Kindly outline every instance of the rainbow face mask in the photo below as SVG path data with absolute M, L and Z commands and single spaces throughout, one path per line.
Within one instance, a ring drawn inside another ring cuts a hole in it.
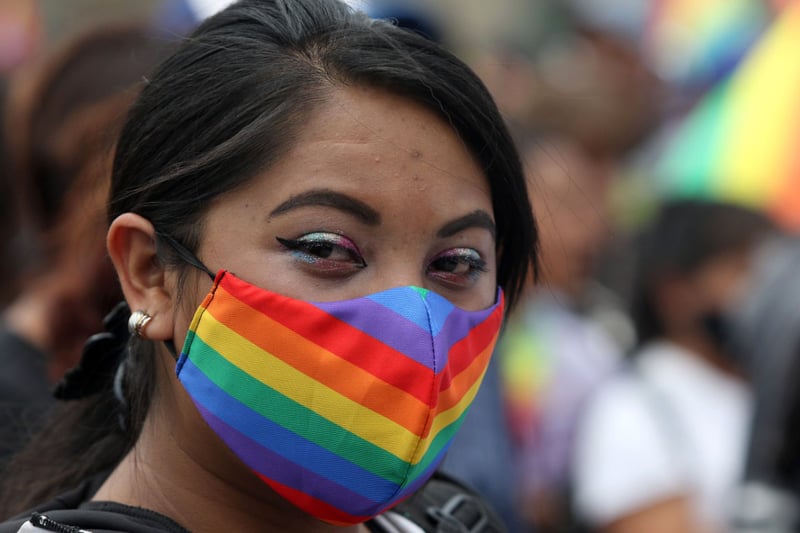
M 318 303 L 288 298 L 247 283 L 222 270 L 192 321 L 176 370 L 179 379 L 191 396 L 203 418 L 239 458 L 269 486 L 303 511 L 327 522 L 344 525 L 364 522 L 405 499 L 427 481 L 443 458 L 482 380 L 500 329 L 503 312 L 503 295 L 499 289 L 497 303 L 484 311 L 463 311 L 433 292 L 414 287 L 401 287 L 346 301 Z

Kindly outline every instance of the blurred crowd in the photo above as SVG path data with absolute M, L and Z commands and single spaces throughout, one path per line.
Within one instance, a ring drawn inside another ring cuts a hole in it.
M 356 6 L 442 42 L 470 63 L 491 90 L 516 139 L 527 170 L 528 190 L 540 237 L 541 267 L 529 284 L 526 299 L 507 324 L 479 395 L 443 466 L 490 499 L 511 531 L 704 532 L 797 530 L 800 500 L 800 472 L 796 449 L 800 396 L 793 385 L 800 369 L 800 246 L 794 242 L 800 211 L 800 164 L 776 151 L 761 168 L 720 140 L 737 123 L 756 148 L 760 139 L 778 139 L 790 148 L 800 115 L 800 73 L 777 67 L 788 78 L 766 88 L 740 80 L 767 61 L 782 66 L 795 61 L 793 54 L 770 58 L 782 34 L 795 35 L 793 53 L 800 53 L 800 10 L 791 2 L 760 0 L 539 0 L 527 3 L 506 26 L 497 23 L 472 43 L 464 26 L 489 6 L 483 2 L 375 1 Z M 183 34 L 225 1 L 151 0 L 117 18 L 109 7 L 94 21 L 91 2 L 75 2 L 88 11 L 78 28 L 58 26 L 66 1 L 4 0 L 0 4 L 0 208 L 0 470 L 21 447 L 52 403 L 61 378 L 79 362 L 85 339 L 96 332 L 121 295 L 105 249 L 107 189 L 115 135 L 147 75 Z M 725 122 L 755 90 L 766 112 L 789 110 L 773 120 L 751 120 L 781 131 L 747 130 L 748 121 Z M 771 106 L 774 88 L 797 79 L 793 104 Z M 709 163 L 741 157 L 748 169 Z M 0 512 L 13 510 L 9 495 L 0 495 Z M 728 177 L 741 185 L 725 191 Z

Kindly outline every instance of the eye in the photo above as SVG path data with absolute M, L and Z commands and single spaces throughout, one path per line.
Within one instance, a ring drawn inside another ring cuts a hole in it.
M 296 239 L 288 239 L 279 237 L 275 238 L 283 247 L 290 251 L 295 258 L 321 272 L 336 273 L 345 273 L 351 270 L 365 268 L 367 264 L 357 246 L 348 238 L 340 234 L 327 232 L 314 232 L 302 236 Z
M 479 252 L 471 248 L 454 248 L 441 253 L 432 260 L 428 267 L 428 274 L 443 283 L 457 287 L 466 287 L 472 284 L 484 273 L 488 271 L 486 263 L 482 258 Z

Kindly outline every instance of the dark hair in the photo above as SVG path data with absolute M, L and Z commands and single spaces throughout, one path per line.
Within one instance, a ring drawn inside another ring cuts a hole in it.
M 714 259 L 727 254 L 744 251 L 770 232 L 774 226 L 764 215 L 740 206 L 717 202 L 686 199 L 670 201 L 663 206 L 655 218 L 639 237 L 632 294 L 632 314 L 639 344 L 664 335 L 664 329 L 655 300 L 655 294 L 660 284 L 669 277 L 690 275 Z
M 413 100 L 438 114 L 452 126 L 482 167 L 489 180 L 497 226 L 498 282 L 504 287 L 510 308 L 518 298 L 526 280 L 528 269 L 536 265 L 536 233 L 520 160 L 500 115 L 485 87 L 466 65 L 438 45 L 417 34 L 368 17 L 335 0 L 243 0 L 204 22 L 157 70 L 132 108 L 117 145 L 109 206 L 110 220 L 125 212 L 134 212 L 149 220 L 161 235 L 175 240 L 192 252 L 198 246 L 203 215 L 213 199 L 238 187 L 281 158 L 291 146 L 310 113 L 329 98 L 336 87 L 353 85 L 380 88 Z M 126 434 L 105 430 L 114 418 L 96 406 L 112 395 L 107 391 L 87 400 L 86 410 L 95 409 L 96 456 L 61 457 L 47 465 L 54 471 L 69 472 L 72 481 L 114 465 L 134 443 L 145 417 L 154 385 L 154 346 L 142 342 L 128 357 L 125 388 L 132 409 Z M 183 269 L 185 265 L 169 246 L 158 246 L 165 265 Z M 65 487 L 48 486 L 49 494 Z M 71 441 L 89 438 L 78 434 Z

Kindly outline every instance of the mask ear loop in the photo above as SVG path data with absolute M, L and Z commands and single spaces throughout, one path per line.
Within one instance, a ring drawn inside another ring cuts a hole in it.
M 165 243 L 186 263 L 205 273 L 210 277 L 213 282 L 217 276 L 207 267 L 190 251 L 168 234 L 162 233 L 157 231 L 156 234 L 157 239 Z M 176 362 L 178 359 L 178 353 L 174 343 L 171 339 L 163 342 Z
M 157 231 L 156 233 L 156 237 L 170 246 L 177 255 L 185 262 L 190 265 L 207 274 L 213 281 L 216 277 L 216 274 L 214 273 L 207 267 L 191 252 L 171 236 Z

